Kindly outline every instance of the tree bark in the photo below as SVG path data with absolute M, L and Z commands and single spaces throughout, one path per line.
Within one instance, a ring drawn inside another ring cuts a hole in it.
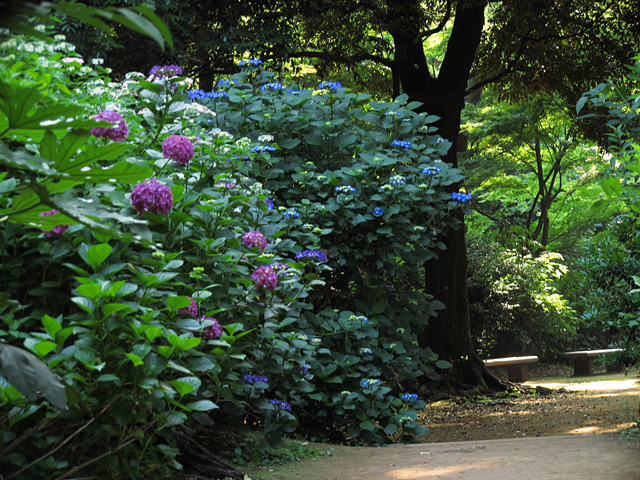
M 409 98 L 424 103 L 420 110 L 439 116 L 438 133 L 453 144 L 443 160 L 457 167 L 457 147 L 460 128 L 461 115 L 472 66 L 480 40 L 484 23 L 485 1 L 460 1 L 457 6 L 454 24 L 443 63 L 437 78 L 430 76 L 421 41 L 407 41 L 419 37 L 418 32 L 392 32 L 396 41 L 396 54 L 397 70 L 404 93 L 408 94 Z M 454 366 L 450 374 L 455 381 L 468 386 L 500 388 L 502 383 L 487 371 L 482 360 L 478 357 L 470 335 L 470 320 L 467 287 L 467 257 L 463 214 L 458 211 L 453 216 L 460 221 L 461 229 L 449 228 L 441 240 L 447 246 L 446 250 L 438 252 L 438 258 L 424 263 L 426 292 L 445 304 L 446 309 L 439 312 L 437 317 L 431 319 L 419 336 L 419 344 L 423 347 L 429 347 L 442 359 L 450 361 Z M 449 187 L 451 192 L 460 190 L 460 184 Z

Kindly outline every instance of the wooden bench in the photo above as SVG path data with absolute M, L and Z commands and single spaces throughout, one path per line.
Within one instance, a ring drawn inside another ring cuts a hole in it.
M 538 356 L 523 356 L 521 357 L 509 357 L 485 360 L 484 362 L 487 367 L 508 366 L 508 380 L 517 383 L 522 383 L 528 380 L 527 363 L 533 363 L 538 361 Z
M 613 349 L 608 349 L 570 352 L 566 352 L 564 356 L 573 360 L 574 364 L 574 376 L 585 376 L 594 375 L 593 359 L 601 355 L 624 351 L 620 348 L 615 348 Z M 611 370 L 608 366 L 608 371 L 619 371 L 614 366 Z

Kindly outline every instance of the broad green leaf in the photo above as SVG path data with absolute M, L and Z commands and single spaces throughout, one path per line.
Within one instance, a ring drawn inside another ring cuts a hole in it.
M 108 316 L 111 315 L 116 312 L 127 309 L 131 309 L 128 305 L 112 303 L 110 304 L 106 304 L 102 307 L 102 311 L 104 316 Z
M 89 298 L 81 297 L 73 297 L 71 300 L 77 305 L 90 314 L 93 314 L 94 308 L 95 310 L 95 305 Z
M 126 353 L 125 355 L 132 361 L 135 366 L 138 366 L 143 364 L 143 362 L 137 355 L 130 353 Z
M 98 285 L 88 284 L 78 286 L 76 290 L 82 295 L 92 300 L 98 299 L 102 293 L 102 288 Z
M 445 360 L 437 360 L 435 363 L 438 368 L 443 369 L 448 369 L 452 368 L 452 364 L 449 362 Z
M 162 330 L 158 327 L 154 326 L 150 326 L 150 328 L 145 329 L 144 332 L 145 336 L 147 337 L 149 341 L 153 341 L 154 339 L 163 335 Z
M 65 159 L 56 164 L 56 170 L 63 173 L 72 170 L 76 170 L 84 168 L 94 163 L 99 160 L 116 160 L 126 153 L 130 147 L 129 145 L 120 143 L 112 143 L 108 145 L 91 145 L 76 156 Z
M 79 349 L 73 352 L 73 357 L 79 361 L 88 366 L 92 366 L 95 361 L 95 354 L 93 351 L 84 349 Z
M 183 350 L 186 350 L 197 347 L 201 342 L 202 339 L 199 337 L 195 337 L 193 338 L 189 338 L 183 341 L 180 346 Z
M 373 431 L 374 430 L 374 426 L 371 421 L 367 421 L 369 420 L 362 422 L 359 425 L 361 429 L 369 431 Z
M 91 247 L 87 252 L 87 259 L 89 264 L 96 270 L 98 266 L 104 262 L 109 256 L 112 253 L 113 249 L 110 245 L 106 244 L 99 244 Z
M 188 297 L 182 296 L 175 296 L 173 297 L 168 297 L 166 301 L 168 309 L 173 312 L 191 305 L 191 301 Z
M 178 393 L 182 396 L 186 395 L 194 391 L 195 387 L 191 384 L 186 382 L 175 380 L 170 382 L 170 385 L 175 388 Z
M 57 344 L 53 342 L 49 341 L 43 341 L 35 344 L 35 348 L 41 358 L 45 356 L 57 347 Z
M 44 315 L 42 319 L 42 323 L 46 330 L 52 338 L 56 338 L 56 334 L 63 328 L 58 321 L 48 315 Z
M 146 167 L 129 163 L 125 161 L 121 161 L 108 166 L 91 168 L 87 167 L 74 167 L 67 170 L 64 178 L 68 180 L 75 180 L 85 182 L 104 183 L 108 183 L 113 185 L 135 183 L 140 182 L 148 178 L 153 174 L 153 170 Z
M 200 401 L 187 404 L 187 407 L 193 410 L 200 411 L 207 411 L 219 408 L 216 404 L 209 400 L 200 400 Z
M 145 344 L 137 344 L 133 347 L 132 352 L 141 359 L 145 359 L 143 358 L 150 352 L 152 348 L 149 344 L 143 343 Z
M 389 424 L 384 428 L 384 432 L 388 435 L 392 435 L 398 432 L 398 427 L 395 425 L 393 424 Z
M 98 382 L 117 381 L 119 381 L 119 377 L 113 374 L 102 374 L 104 375 L 100 375 L 96 380 Z

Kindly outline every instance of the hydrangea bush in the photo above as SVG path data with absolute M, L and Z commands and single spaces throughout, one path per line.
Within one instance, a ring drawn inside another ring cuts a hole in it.
M 446 194 L 443 187 L 459 181 L 461 174 L 437 159 L 448 147 L 430 125 L 436 118 L 414 113 L 404 97 L 395 102 L 369 102 L 368 97 L 347 92 L 338 83 L 324 82 L 315 93 L 277 84 L 259 61 L 246 61 L 244 70 L 211 93 L 187 91 L 191 83 L 176 65 L 154 67 L 147 75 L 132 74 L 118 85 L 82 62 L 59 62 L 68 51 L 45 50 L 35 57 L 12 38 L 0 46 L 0 123 L 8 127 L 2 134 L 0 162 L 13 168 L 0 174 L 0 197 L 3 262 L 0 339 L 2 367 L 0 374 L 3 468 L 14 473 L 42 457 L 15 478 L 65 474 L 162 478 L 168 467 L 179 468 L 179 446 L 170 432 L 184 423 L 195 429 L 255 417 L 273 446 L 286 431 L 341 441 L 383 444 L 424 434 L 415 412 L 425 405 L 412 394 L 421 375 L 437 377 L 434 366 L 448 367 L 430 351 L 417 347 L 415 332 L 440 305 L 421 289 L 418 264 L 434 256 L 435 238 L 451 221 L 450 212 L 464 203 Z M 49 367 L 36 391 L 20 379 L 11 355 L 23 355 L 33 368 Z M 24 66 L 10 67 L 17 59 L 32 65 L 36 74 L 65 85 L 66 91 L 56 95 L 52 84 L 23 82 Z M 67 450 L 57 448 L 71 435 L 82 448 Z M 54 120 L 62 113 L 72 120 L 59 127 Z M 27 123 L 36 110 L 38 125 Z M 24 117 L 13 107 L 25 104 Z M 48 437 L 37 433 L 46 426 Z

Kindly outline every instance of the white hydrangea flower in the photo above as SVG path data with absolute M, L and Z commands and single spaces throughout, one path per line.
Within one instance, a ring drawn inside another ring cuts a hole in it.
M 104 63 L 104 59 L 100 58 L 95 58 L 91 60 L 91 63 L 94 65 L 102 65 Z
M 262 135 L 258 137 L 258 141 L 264 143 L 268 143 L 273 141 L 274 139 L 275 138 L 271 135 Z
M 74 62 L 80 63 L 82 65 L 84 64 L 84 60 L 80 57 L 65 57 L 60 60 L 61 62 L 66 64 Z

